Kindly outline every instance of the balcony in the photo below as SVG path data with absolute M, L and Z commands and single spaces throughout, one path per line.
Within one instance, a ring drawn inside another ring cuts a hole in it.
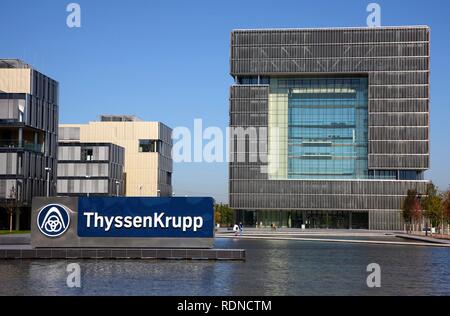
M 42 144 L 27 141 L 23 141 L 21 142 L 16 139 L 17 140 L 6 140 L 0 139 L 0 148 L 6 148 L 21 149 L 42 153 L 44 153 L 44 145 Z
M 28 128 L 13 128 L 0 128 L 0 149 L 4 148 L 13 149 L 21 149 L 40 153 L 44 153 L 45 145 L 45 134 L 41 132 Z

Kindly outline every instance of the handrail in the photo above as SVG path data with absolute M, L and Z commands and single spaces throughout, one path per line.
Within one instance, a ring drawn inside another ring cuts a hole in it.
M 17 140 L 19 139 L 9 139 L 11 140 L 5 139 L 1 139 L 0 142 L 0 148 L 21 148 L 32 151 L 44 153 L 44 145 L 42 144 L 32 142 L 24 140 L 22 141 Z

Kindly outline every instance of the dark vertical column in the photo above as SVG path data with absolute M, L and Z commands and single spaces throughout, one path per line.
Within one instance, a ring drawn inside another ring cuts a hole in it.
M 352 213 L 354 212 L 349 212 L 349 229 L 352 229 Z
M 34 134 L 33 146 L 34 150 L 37 150 L 38 146 L 38 135 L 36 131 Z M 47 144 L 45 143 L 43 144 L 44 148 L 45 148 Z
M 20 208 L 16 208 L 15 213 L 15 230 L 20 230 L 20 220 L 21 210 Z
M 18 147 L 22 147 L 23 145 L 23 128 L 19 128 L 18 133 Z
M 236 210 L 235 217 L 235 223 L 232 224 L 234 224 L 239 223 L 242 219 L 242 211 L 240 210 Z

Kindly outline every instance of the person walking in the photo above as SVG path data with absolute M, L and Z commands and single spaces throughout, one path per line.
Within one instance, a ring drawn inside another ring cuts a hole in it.
M 238 236 L 239 232 L 239 227 L 236 223 L 233 227 L 234 235 L 237 236 Z
M 242 222 L 240 222 L 239 227 L 239 233 L 242 237 L 243 231 L 243 226 Z

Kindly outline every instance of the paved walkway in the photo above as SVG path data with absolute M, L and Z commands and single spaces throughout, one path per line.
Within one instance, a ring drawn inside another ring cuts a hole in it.
M 325 229 L 319 230 L 311 230 L 289 229 L 284 228 L 275 230 L 262 228 L 262 229 L 251 228 L 245 229 L 242 236 L 235 236 L 233 231 L 221 228 L 216 233 L 216 238 L 256 239 L 277 240 L 309 241 L 314 242 L 337 242 L 342 243 L 365 244 L 394 245 L 424 246 L 443 247 L 450 247 L 450 242 L 428 237 L 413 236 L 404 234 L 399 232 L 387 231 L 353 230 L 329 230 Z M 402 239 L 410 239 L 407 241 L 402 241 Z
M 245 235 L 265 235 L 276 236 L 280 235 L 295 236 L 336 236 L 359 237 L 381 237 L 390 236 L 394 237 L 397 232 L 389 231 L 360 230 L 348 230 L 326 229 L 309 229 L 303 230 L 299 229 L 279 228 L 275 230 L 268 228 L 244 228 Z M 221 228 L 217 230 L 217 234 L 234 234 L 233 231 L 226 228 Z
M 229 236 L 218 236 L 215 238 L 247 239 L 254 240 L 258 239 L 273 240 L 288 240 L 297 241 L 316 242 L 339 243 L 363 244 L 386 245 L 392 245 L 415 246 L 438 247 L 445 247 L 450 248 L 450 244 L 444 244 L 425 242 L 411 242 L 389 241 L 366 240 L 344 239 L 318 238 L 289 237 L 275 236 L 240 236 L 236 237 L 227 235 Z
M 450 245 L 450 240 L 433 238 L 433 237 L 420 236 L 402 233 L 398 233 L 400 234 L 396 234 L 396 237 L 413 240 L 422 241 L 431 243 L 444 244 Z

